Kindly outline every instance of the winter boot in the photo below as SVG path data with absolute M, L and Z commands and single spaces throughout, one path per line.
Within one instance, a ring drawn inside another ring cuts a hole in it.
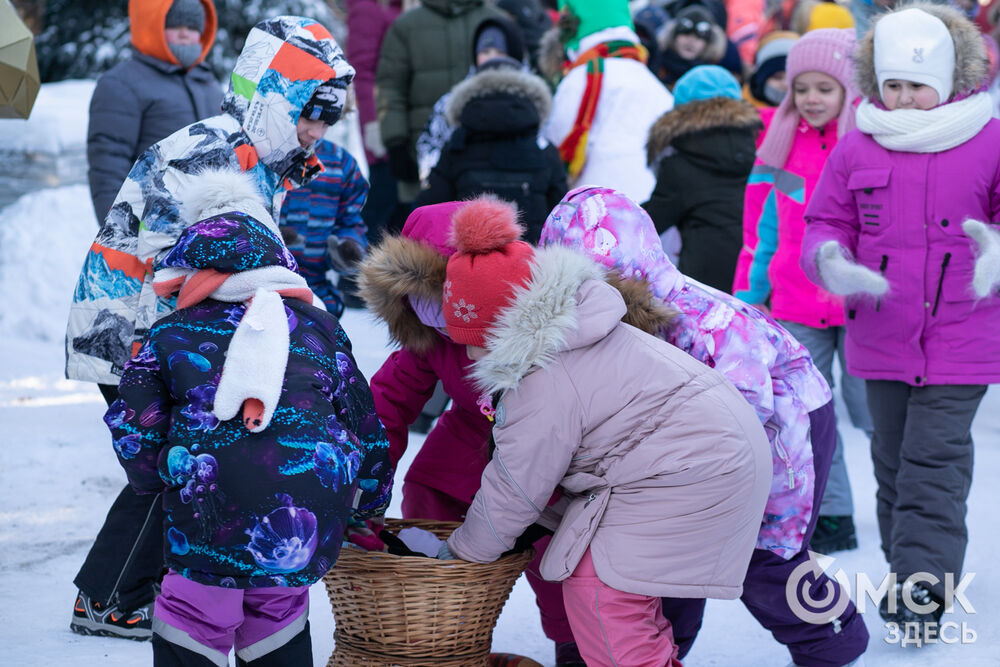
M 122 612 L 116 605 L 105 605 L 93 600 L 83 591 L 79 591 L 74 608 L 71 630 L 79 634 L 122 638 L 140 641 L 149 641 L 152 636 L 151 617 L 153 602 L 129 613 Z
M 902 596 L 904 601 L 912 601 L 910 605 L 904 604 L 897 611 L 898 621 L 901 623 L 938 624 L 944 611 L 944 601 L 920 583 L 914 583 L 907 592 L 906 586 L 902 587 Z M 916 611 L 910 607 L 925 607 L 930 605 L 932 610 L 925 612 Z
M 587 667 L 580 654 L 576 643 L 571 641 L 569 642 L 558 642 L 555 646 L 555 659 L 556 667 Z
M 840 516 L 820 516 L 810 542 L 810 549 L 820 554 L 828 554 L 840 551 L 856 549 L 858 545 L 853 519 L 849 514 Z

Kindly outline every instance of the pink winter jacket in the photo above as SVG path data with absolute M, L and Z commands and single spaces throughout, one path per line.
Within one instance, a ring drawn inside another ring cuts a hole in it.
M 733 293 L 740 299 L 751 304 L 763 303 L 770 297 L 771 315 L 778 320 L 785 320 L 817 328 L 844 325 L 843 300 L 808 280 L 799 265 L 800 250 L 805 228 L 804 213 L 806 204 L 812 195 L 827 159 L 837 143 L 837 119 L 821 130 L 815 129 L 805 121 L 801 121 L 785 165 L 780 169 L 757 160 L 749 178 L 745 196 L 744 219 L 744 244 L 738 259 Z M 775 109 L 762 109 L 761 114 L 766 128 L 759 141 L 767 134 Z
M 813 282 L 821 283 L 814 263 L 819 246 L 830 239 L 839 242 L 860 264 L 883 273 L 889 284 L 889 292 L 879 299 L 854 296 L 847 298 L 846 358 L 849 372 L 863 378 L 901 381 L 916 386 L 932 384 L 988 384 L 1000 381 L 1000 298 L 996 294 L 976 300 L 971 285 L 978 245 L 962 230 L 962 222 L 971 218 L 1000 227 L 1000 120 L 992 119 L 976 136 L 957 147 L 938 153 L 906 153 L 887 150 L 858 129 L 845 136 L 831 156 L 806 212 L 807 227 L 802 250 L 802 267 Z
M 603 281 L 603 269 L 586 256 L 563 247 L 538 249 L 531 281 L 510 306 L 513 315 L 492 329 L 486 356 L 472 366 L 478 386 L 491 393 L 503 392 L 496 409 L 495 450 L 466 519 L 447 541 L 454 555 L 475 562 L 491 562 L 509 549 L 524 529 L 539 518 L 556 486 L 564 491 L 563 513 L 539 568 L 544 579 L 558 582 L 570 575 L 589 546 L 599 579 L 617 590 L 652 596 L 734 598 L 739 597 L 770 485 L 771 459 L 767 438 L 751 407 L 723 376 L 669 344 L 621 322 L 626 306 L 617 290 Z

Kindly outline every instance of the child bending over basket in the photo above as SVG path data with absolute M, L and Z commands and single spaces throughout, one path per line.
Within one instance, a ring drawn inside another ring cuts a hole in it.
M 450 338 L 468 347 L 478 388 L 495 399 L 495 450 L 465 521 L 442 548 L 439 557 L 490 563 L 510 548 L 525 528 L 540 519 L 556 530 L 540 565 L 547 580 L 562 581 L 567 615 L 582 656 L 588 665 L 679 665 L 670 625 L 661 612 L 660 596 L 739 598 L 770 486 L 771 466 L 768 440 L 751 407 L 723 376 L 671 345 L 621 322 L 626 309 L 620 293 L 604 281 L 605 269 L 578 251 L 556 246 L 536 250 L 520 240 L 513 207 L 485 196 L 458 210 L 452 217 L 455 254 L 448 260 L 443 312 Z M 542 512 L 557 486 L 564 492 L 562 502 Z
M 319 307 L 296 266 L 248 176 L 239 173 L 215 172 L 201 175 L 197 189 L 184 199 L 195 221 L 154 265 L 154 285 L 161 298 L 177 293 L 177 310 L 155 323 L 135 356 L 125 365 L 117 399 L 105 415 L 119 459 L 135 492 L 163 494 L 165 561 L 169 568 L 153 613 L 154 664 L 224 664 L 234 646 L 240 666 L 268 655 L 269 664 L 312 664 L 308 619 L 308 588 L 335 564 L 349 519 L 383 515 L 389 500 L 393 472 L 385 433 L 375 413 L 371 392 L 352 358 L 349 339 L 336 318 Z

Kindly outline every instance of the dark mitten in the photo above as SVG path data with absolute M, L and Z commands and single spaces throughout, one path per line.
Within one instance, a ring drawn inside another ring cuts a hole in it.
M 327 253 L 332 268 L 339 274 L 353 273 L 365 255 L 365 251 L 357 241 L 349 238 L 340 238 L 332 235 L 327 238 Z
M 388 148 L 389 168 L 391 174 L 396 181 L 413 182 L 419 181 L 419 172 L 417 162 L 411 155 L 406 144 L 397 144 Z
M 280 226 L 279 229 L 283 241 L 287 247 L 298 246 L 304 245 L 305 241 L 303 237 L 298 233 L 296 229 L 290 226 Z
M 527 528 L 515 541 L 513 548 L 502 555 L 522 552 L 532 547 L 534 543 L 543 537 L 554 535 L 553 531 L 535 522 Z

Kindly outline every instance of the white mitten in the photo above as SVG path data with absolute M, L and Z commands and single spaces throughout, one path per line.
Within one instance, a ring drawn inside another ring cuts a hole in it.
M 825 286 L 830 292 L 840 295 L 849 295 L 861 293 L 877 296 L 882 296 L 887 292 L 889 285 L 886 279 L 878 273 L 852 261 L 848 252 L 837 241 L 827 241 L 820 246 L 816 258 L 819 274 Z
M 982 298 L 986 296 L 1000 284 L 1000 234 L 989 225 L 980 221 L 969 219 L 962 224 L 964 232 L 978 244 L 978 250 L 972 285 L 977 297 Z
M 370 121 L 364 124 L 363 131 L 363 142 L 366 148 L 377 158 L 381 158 L 387 154 L 387 150 L 382 141 L 378 121 Z

